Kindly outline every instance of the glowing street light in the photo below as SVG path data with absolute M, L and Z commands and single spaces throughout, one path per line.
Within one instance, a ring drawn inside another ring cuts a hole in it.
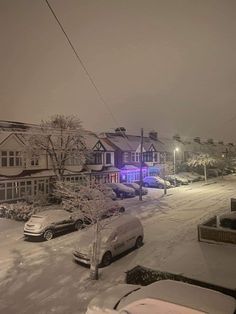
M 180 151 L 179 150 L 179 149 L 177 146 L 174 150 L 174 175 L 176 172 L 176 152 Z

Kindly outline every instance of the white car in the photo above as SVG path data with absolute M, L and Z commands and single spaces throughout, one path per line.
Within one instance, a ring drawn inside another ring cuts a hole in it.
M 170 280 L 161 280 L 146 286 L 120 284 L 106 290 L 91 300 L 87 308 L 86 314 L 101 313 L 110 313 L 105 310 L 117 311 L 117 313 L 142 314 L 194 314 L 234 314 L 236 309 L 236 301 L 234 298 L 217 291 L 182 282 Z
M 103 221 L 103 227 L 99 234 L 99 239 L 100 247 L 98 259 L 99 264 L 103 266 L 108 266 L 112 262 L 112 258 L 132 248 L 138 248 L 142 246 L 144 237 L 142 224 L 138 218 L 134 216 L 125 213 L 119 216 L 113 216 Z M 90 264 L 91 259 L 92 255 L 92 246 L 94 238 L 94 232 L 95 225 L 82 231 L 78 236 L 78 244 L 76 248 L 73 253 L 74 259 L 78 262 L 86 264 Z
M 166 184 L 167 189 L 168 188 L 172 187 L 171 186 L 170 182 L 167 180 L 165 180 L 158 176 L 148 176 L 143 179 L 143 185 L 146 187 L 151 187 L 163 189 Z

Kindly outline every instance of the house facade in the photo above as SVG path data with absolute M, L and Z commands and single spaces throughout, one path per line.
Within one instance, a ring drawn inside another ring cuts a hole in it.
M 115 166 L 120 169 L 120 181 L 129 183 L 140 180 L 140 172 L 141 150 L 141 137 L 139 136 L 126 134 L 125 129 L 123 128 L 119 128 L 113 133 L 105 133 L 101 134 L 101 138 L 115 149 Z M 164 146 L 162 142 L 158 140 L 157 133 L 153 131 L 149 133 L 149 135 L 143 137 L 142 172 L 143 177 L 151 175 L 158 175 L 164 170 L 165 162 L 165 150 Z
M 28 139 L 33 130 L 38 130 L 38 126 L 29 124 L 8 122 L 0 122 L 0 203 L 21 200 L 19 199 L 31 198 L 49 194 L 51 183 L 55 180 L 55 176 L 50 158 L 44 150 L 34 155 L 29 147 Z M 72 182 L 78 182 L 85 177 L 89 179 L 104 183 L 109 182 L 132 182 L 140 180 L 141 142 L 141 136 L 127 134 L 124 128 L 118 128 L 115 132 L 111 133 L 110 132 L 104 133 L 99 136 L 92 132 L 86 130 L 85 137 L 86 148 L 89 152 L 85 163 L 82 166 L 80 161 L 76 156 L 67 160 L 64 175 L 64 180 Z M 142 172 L 142 177 L 159 175 L 162 176 L 173 173 L 174 165 L 177 166 L 200 153 L 207 153 L 219 158 L 227 158 L 231 159 L 236 158 L 236 146 L 232 143 L 225 144 L 222 142 L 216 142 L 211 139 L 203 141 L 197 137 L 190 141 L 175 135 L 172 139 L 166 138 L 159 139 L 156 131 L 151 131 L 148 135 L 143 137 Z
M 29 148 L 28 139 L 34 126 L 18 123 L 14 123 L 14 127 L 10 124 L 0 125 L 0 203 L 15 201 L 28 198 L 34 198 L 42 195 L 47 196 L 50 192 L 50 188 L 51 182 L 55 180 L 55 175 L 52 169 L 52 165 L 49 156 L 43 151 L 34 155 Z M 85 164 L 81 166 L 80 161 L 75 158 L 67 160 L 64 175 L 65 181 L 77 182 L 85 177 L 96 180 L 99 182 L 119 182 L 120 172 L 114 165 L 114 148 L 105 142 L 92 132 L 86 132 L 85 139 L 87 149 L 90 151 L 90 155 Z

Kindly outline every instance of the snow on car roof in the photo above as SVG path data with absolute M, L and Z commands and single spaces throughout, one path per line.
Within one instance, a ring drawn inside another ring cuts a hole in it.
M 206 314 L 206 312 L 204 312 L 173 303 L 160 300 L 158 299 L 147 298 L 135 301 L 119 311 L 120 314 L 124 313 L 125 314 L 127 313 L 132 314 L 145 314 L 149 313 L 154 314 L 168 314 L 172 313 L 177 314 Z
M 50 209 L 52 210 L 47 210 L 43 211 L 38 214 L 35 215 L 37 216 L 44 217 L 48 217 L 60 215 L 65 215 L 69 213 L 64 210 L 60 209 Z M 34 214 L 32 217 L 35 217 L 36 218 Z
M 168 280 L 161 280 L 144 287 L 122 299 L 118 307 L 120 309 L 133 302 L 140 299 L 147 298 L 154 298 L 184 306 L 205 312 L 211 314 L 233 314 L 236 307 L 236 303 L 235 299 L 229 296 L 223 294 L 219 292 L 182 282 L 178 281 Z
M 101 241 L 106 241 L 112 233 L 113 232 L 114 232 L 117 227 L 133 221 L 135 220 L 138 221 L 140 220 L 136 217 L 132 215 L 125 213 L 121 213 L 123 214 L 116 216 L 118 215 L 111 216 L 110 218 L 104 219 L 101 223 L 103 224 L 103 228 L 100 233 L 101 239 Z M 93 238 L 95 225 L 92 225 L 86 229 L 81 231 L 78 237 L 82 243 L 84 239 Z

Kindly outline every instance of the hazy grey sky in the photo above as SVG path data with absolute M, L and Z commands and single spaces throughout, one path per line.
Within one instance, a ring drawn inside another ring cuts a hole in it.
M 61 31 L 55 21 L 44 0 L 0 0 L 0 30 L 1 38 L 0 61 L 0 95 L 1 119 L 22 121 L 36 123 L 55 113 L 78 114 L 85 127 L 94 131 L 110 130 L 118 125 L 124 126 L 132 132 L 138 131 L 141 126 L 146 131 L 154 128 L 162 135 L 177 133 L 187 136 L 211 137 L 228 141 L 235 141 L 236 125 L 236 112 L 236 0 L 230 0 L 49 0 L 62 24 L 67 32 L 116 119 L 115 121 L 101 102 L 83 70 L 76 60 Z

